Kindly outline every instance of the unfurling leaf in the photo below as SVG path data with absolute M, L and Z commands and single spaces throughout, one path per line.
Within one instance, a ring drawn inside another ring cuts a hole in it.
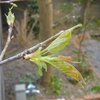
M 80 79 L 82 79 L 84 82 L 82 75 L 80 73 L 75 67 L 68 63 L 57 57 L 52 57 L 52 59 L 50 59 L 48 63 L 52 65 L 56 68 L 62 72 L 66 74 L 72 78 L 76 80 L 80 83 Z M 46 60 L 45 59 L 45 61 L 46 61 Z
M 80 83 L 81 78 L 83 81 L 84 81 L 82 76 L 78 70 L 70 64 L 64 61 L 72 62 L 72 58 L 70 55 L 69 57 L 63 56 L 54 57 L 54 54 L 52 55 L 43 55 L 50 52 L 51 53 L 55 53 L 60 51 L 61 50 L 69 43 L 71 36 L 71 32 L 76 28 L 81 26 L 81 24 L 80 24 L 78 25 L 77 25 L 66 31 L 56 38 L 46 49 L 42 50 L 41 46 L 35 53 L 27 55 L 24 56 L 24 58 L 29 60 L 33 62 L 38 65 L 38 71 L 41 76 L 42 74 L 42 68 L 44 68 L 47 72 L 47 63 L 53 66 L 62 72 L 66 74 L 72 78 L 76 80 Z
M 14 13 L 12 13 L 12 11 L 13 7 L 17 7 L 17 5 L 13 3 L 12 7 L 10 8 L 9 9 L 8 15 L 5 14 L 7 22 L 7 24 L 10 25 L 8 26 L 13 25 L 15 18 Z
M 10 4 L 14 7 L 18 7 L 15 3 L 12 3 Z
M 78 70 L 73 66 L 70 64 L 66 62 L 64 61 L 66 61 L 66 57 L 65 56 L 61 56 L 55 57 L 52 55 L 45 56 L 41 55 L 41 51 L 42 52 L 39 48 L 34 54 L 35 55 L 31 57 L 30 60 L 31 61 L 38 65 L 38 71 L 41 76 L 42 74 L 42 68 L 45 68 L 46 72 L 47 70 L 47 64 L 46 66 L 47 63 L 53 66 L 62 72 L 66 74 L 72 78 L 76 80 L 80 83 L 81 78 L 83 81 L 84 81 L 82 76 Z M 70 60 L 72 60 L 71 57 L 70 58 L 69 56 Z
M 32 53 L 32 57 L 30 53 L 29 56 L 27 55 L 23 58 L 27 59 L 27 58 L 31 60 L 29 61 L 31 61 L 38 65 L 38 72 L 41 77 L 43 73 L 42 72 L 42 68 L 46 69 L 44 70 L 47 71 L 47 67 L 46 63 L 42 60 L 41 49 L 43 48 L 40 47 L 33 55 Z
M 53 41 L 45 50 L 47 50 L 47 52 L 54 53 L 58 52 L 63 49 L 66 48 L 64 47 L 68 45 L 66 44 L 68 44 L 70 40 L 72 35 L 72 31 L 77 28 L 82 26 L 82 24 L 79 24 L 69 29 L 64 32 Z
M 71 34 L 72 30 L 67 30 L 69 31 L 66 31 L 63 33 L 50 44 L 46 49 L 47 51 L 51 53 L 55 53 L 58 52 L 64 48 L 65 48 L 65 47 L 69 42 L 71 38 Z
M 8 14 L 9 15 L 5 15 L 7 20 L 7 23 L 9 26 L 13 24 L 15 19 L 15 17 L 10 8 Z

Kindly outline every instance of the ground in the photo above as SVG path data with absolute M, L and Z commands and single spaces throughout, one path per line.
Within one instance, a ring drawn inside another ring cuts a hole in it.
M 92 91 L 93 86 L 95 86 L 99 85 L 100 82 L 97 74 L 93 72 L 93 71 L 87 62 L 85 61 L 86 59 L 80 64 L 80 67 L 78 64 L 74 64 L 77 69 L 81 72 L 85 81 L 85 85 L 83 82 L 84 90 L 82 87 L 79 83 L 70 78 L 66 75 L 54 68 L 53 69 L 53 74 L 55 77 L 56 75 L 58 79 L 61 79 L 61 81 L 56 81 L 59 82 L 55 84 L 57 84 L 61 83 L 62 84 L 61 89 L 57 89 L 61 92 L 58 94 L 54 93 L 51 88 L 50 86 L 45 88 L 40 85 L 40 77 L 37 72 L 37 68 L 36 65 L 29 61 L 26 61 L 22 59 L 19 59 L 12 62 L 8 63 L 4 65 L 3 64 L 4 70 L 5 87 L 6 93 L 6 100 L 15 100 L 15 93 L 14 89 L 16 84 L 26 83 L 26 86 L 30 83 L 34 84 L 38 90 L 40 90 L 41 93 L 40 94 L 36 94 L 35 97 L 38 100 L 40 100 L 44 98 L 51 98 L 49 99 L 56 98 L 62 98 L 62 97 L 70 99 L 68 98 L 76 98 L 77 98 L 85 96 L 85 95 L 94 94 L 94 91 Z M 72 56 L 72 57 L 76 62 L 78 58 L 78 51 L 76 47 L 73 43 L 73 41 L 77 35 L 78 34 L 73 34 L 73 36 L 69 44 L 65 49 L 58 53 L 61 55 Z M 9 47 L 5 56 L 5 58 L 7 58 L 16 54 L 24 50 L 18 43 L 17 38 L 16 40 L 16 36 L 11 42 L 10 46 Z M 100 42 L 96 39 L 92 38 L 91 39 L 90 41 L 95 41 L 97 42 L 93 43 L 95 42 L 89 42 L 92 43 L 91 45 L 87 46 L 88 42 L 89 44 L 88 39 L 85 39 L 82 46 L 82 50 L 83 50 L 86 52 L 87 49 L 89 54 L 90 53 L 92 47 L 97 45 Z M 71 26 L 72 28 L 72 25 L 66 25 L 66 22 L 55 28 L 54 29 L 54 34 L 60 31 L 60 30 L 67 29 Z M 61 15 L 63 16 L 59 10 L 57 10 L 58 6 L 56 6 L 54 10 L 54 20 L 57 21 L 61 16 Z M 91 61 L 91 56 L 87 54 L 84 54 L 88 56 L 87 57 L 81 56 L 84 58 L 86 58 L 90 59 L 91 62 L 96 66 L 94 62 L 93 62 L 94 60 L 92 59 L 93 61 Z M 86 31 L 91 35 L 93 30 L 91 29 Z M 96 57 L 96 55 L 98 55 L 99 52 L 95 51 L 97 50 L 92 50 L 92 53 L 97 52 L 97 53 L 98 54 L 92 56 Z M 6 36 L 5 35 L 3 41 L 3 45 L 4 45 L 6 40 Z M 93 31 L 96 33 L 97 33 L 97 31 Z M 94 48 L 96 49 L 98 46 Z M 93 44 L 94 43 L 94 46 Z M 98 57 L 99 59 L 99 56 Z

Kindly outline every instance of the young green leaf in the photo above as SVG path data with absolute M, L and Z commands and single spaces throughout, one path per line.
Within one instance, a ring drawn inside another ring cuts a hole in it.
M 53 53 L 55 53 L 63 49 L 69 42 L 71 38 L 71 31 L 73 30 L 69 30 L 67 31 L 66 31 L 63 33 L 57 38 L 46 48 L 48 52 Z
M 82 75 L 80 73 L 75 67 L 68 63 L 64 61 L 58 57 L 48 56 L 42 56 L 41 59 L 43 61 L 46 63 L 49 63 L 50 64 L 62 72 L 66 74 L 72 78 L 76 80 L 80 83 L 80 80 L 83 80 L 84 82 Z
M 25 57 L 26 59 L 27 57 L 31 60 L 29 61 L 32 61 L 37 64 L 39 69 L 38 71 L 41 76 L 42 74 L 42 68 L 45 68 L 46 72 L 47 70 L 47 65 L 46 65 L 47 63 L 50 64 L 59 70 L 66 74 L 72 78 L 76 80 L 80 83 L 80 79 L 82 79 L 84 81 L 82 76 L 78 70 L 70 64 L 66 62 L 65 63 L 66 59 L 69 61 L 72 61 L 71 56 L 70 59 L 64 56 L 62 56 L 54 57 L 54 54 L 52 55 L 47 55 L 47 56 L 43 54 L 49 53 L 47 52 L 54 53 L 55 53 L 61 50 L 68 44 L 71 37 L 71 32 L 76 28 L 82 25 L 80 24 L 78 25 L 77 25 L 66 31 L 56 38 L 46 49 L 42 50 L 41 46 L 34 54 Z M 63 61 L 64 59 L 65 61 Z
M 46 63 L 42 60 L 43 57 L 41 55 L 41 48 L 42 50 L 41 46 L 34 54 L 35 55 L 31 57 L 30 60 L 31 61 L 38 65 L 38 72 L 41 77 L 43 73 L 42 72 L 42 68 L 44 68 L 47 72 L 47 67 Z
M 65 48 L 66 45 L 67 47 L 67 43 L 68 44 L 70 40 L 72 35 L 72 31 L 76 28 L 81 26 L 83 25 L 79 24 L 69 29 L 64 32 L 53 41 L 45 50 L 46 50 L 51 53 L 55 53 L 60 51 L 61 50 Z
M 13 3 L 12 2 L 12 7 L 10 8 L 9 9 L 8 15 L 5 14 L 7 22 L 7 24 L 10 25 L 8 26 L 13 25 L 15 18 L 14 13 L 12 13 L 12 11 L 13 7 L 17 7 L 17 5 Z
M 43 73 L 42 72 L 42 67 L 41 63 L 38 59 L 34 58 L 35 59 L 31 58 L 30 61 L 34 62 L 38 67 L 38 72 L 41 77 Z
M 80 83 L 80 79 L 82 79 L 84 82 L 82 75 L 80 73 L 75 67 L 68 63 L 64 61 L 63 60 L 63 59 L 58 56 L 59 57 L 55 57 L 52 55 L 45 56 L 41 55 L 42 50 L 41 52 L 40 49 L 36 51 L 34 56 L 30 58 L 30 62 L 31 61 L 37 64 L 38 66 L 38 71 L 41 76 L 42 74 L 42 68 L 45 68 L 46 72 L 47 70 L 47 64 L 46 66 L 47 63 L 50 64 L 62 72 L 66 74 L 72 78 L 76 80 Z
M 54 60 L 53 58 L 51 62 L 54 66 L 55 67 L 59 70 L 71 77 L 78 81 L 80 80 L 78 79 L 83 79 L 80 73 L 75 67 L 68 63 L 58 58 L 54 58 Z
M 14 12 L 13 14 L 10 8 L 7 16 L 6 14 L 5 14 L 7 21 L 7 23 L 9 26 L 13 24 L 15 19 Z

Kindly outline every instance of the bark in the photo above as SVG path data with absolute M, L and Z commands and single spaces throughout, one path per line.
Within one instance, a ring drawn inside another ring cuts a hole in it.
M 39 11 L 40 17 L 40 40 L 43 41 L 50 37 L 51 37 L 52 33 L 53 18 L 52 14 L 53 16 L 52 5 L 52 1 L 50 0 L 37 0 L 38 4 Z M 46 73 L 43 69 L 43 74 L 42 78 L 41 83 L 42 86 L 46 86 L 50 83 L 52 72 L 52 68 L 49 64 L 47 70 L 47 71 Z

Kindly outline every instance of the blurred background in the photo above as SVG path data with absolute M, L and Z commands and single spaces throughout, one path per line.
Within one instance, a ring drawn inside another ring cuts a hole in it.
M 4 65 L 4 70 L 5 90 L 6 100 L 15 100 L 15 92 L 14 88 L 16 84 L 20 84 L 24 83 L 27 87 L 30 83 L 31 84 L 35 85 L 36 87 L 40 92 L 36 94 L 34 94 L 34 93 L 27 97 L 27 100 L 48 100 L 47 98 L 51 99 L 50 100 L 58 98 L 64 98 L 67 100 L 79 100 L 75 98 L 86 98 L 90 97 L 92 99 L 82 99 L 85 100 L 100 100 L 100 96 L 96 97 L 99 92 L 100 94 L 100 0 L 42 0 L 11 0 L 18 5 L 18 7 L 13 9 L 16 19 L 14 25 L 13 33 L 12 33 L 15 37 L 11 42 L 5 55 L 5 59 L 16 54 L 30 47 L 35 45 L 41 41 L 45 40 L 51 36 L 56 34 L 60 31 L 62 30 L 66 30 L 80 23 L 82 23 L 83 26 L 79 29 L 75 30 L 72 35 L 72 38 L 68 46 L 63 50 L 56 55 L 62 55 L 71 56 L 75 62 L 81 62 L 78 64 L 74 64 L 74 65 L 81 73 L 85 81 L 85 85 L 83 83 L 84 89 L 80 86 L 78 82 L 64 74 L 58 70 L 53 67 L 48 65 L 48 71 L 47 73 L 43 71 L 44 75 L 41 77 L 39 76 L 37 67 L 34 63 L 20 59 Z M 8 28 L 6 21 L 5 12 L 7 15 L 9 8 L 12 5 L 3 3 L 2 5 L 1 3 L 2 18 L 3 34 L 3 46 L 4 46 L 7 38 L 7 34 Z M 95 95 L 95 98 L 92 96 Z

